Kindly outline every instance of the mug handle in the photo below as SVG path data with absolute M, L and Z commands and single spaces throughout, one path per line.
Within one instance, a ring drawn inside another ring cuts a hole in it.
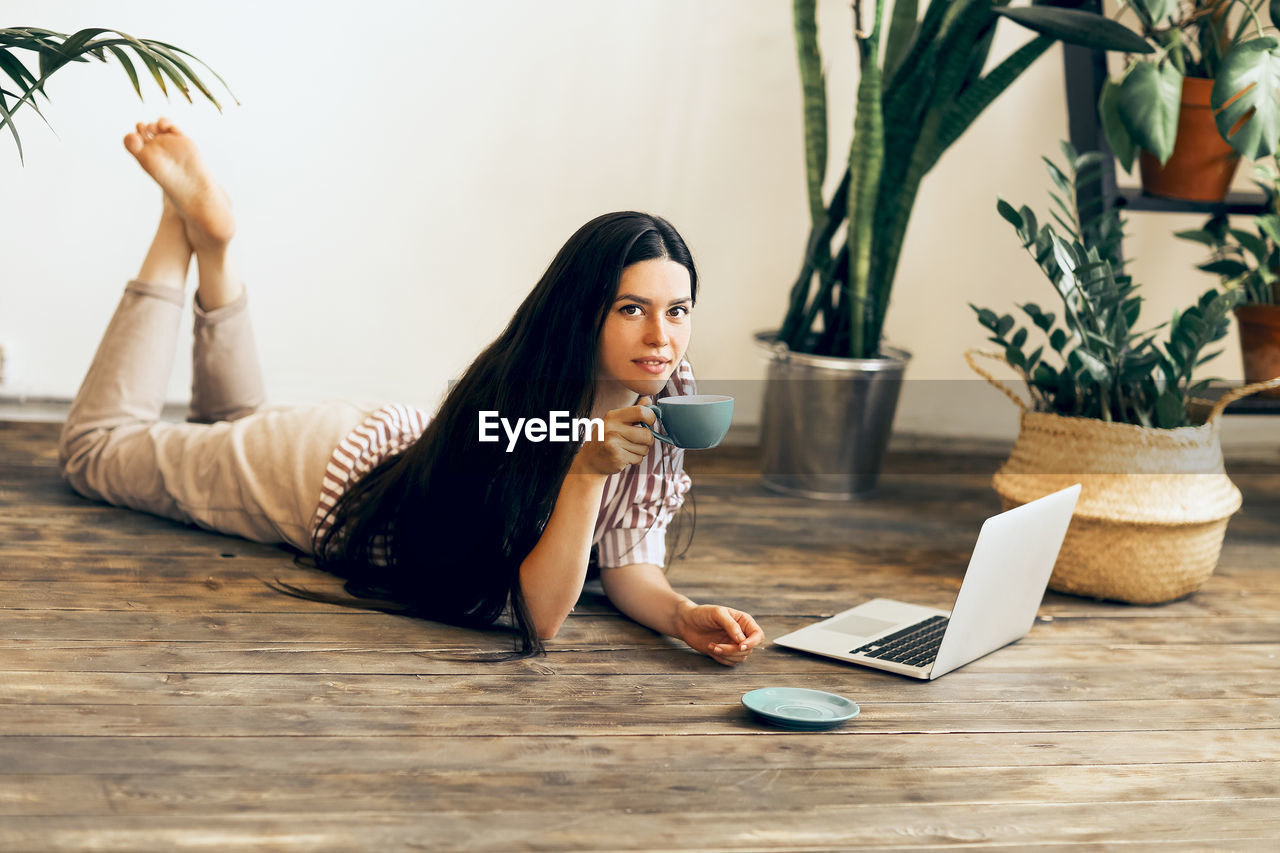
M 679 447 L 672 439 L 655 431 L 651 425 L 643 424 L 653 435 L 658 440 L 674 447 Z M 657 418 L 661 418 L 661 411 L 660 407 L 657 403 L 653 403 L 646 406 Z

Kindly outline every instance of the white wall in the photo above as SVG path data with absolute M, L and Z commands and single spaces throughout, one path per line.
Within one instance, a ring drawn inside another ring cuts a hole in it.
M 4 25 L 37 25 L 65 32 L 101 24 L 179 44 L 214 65 L 239 97 L 219 114 L 208 103 L 167 102 L 144 80 L 146 103 L 139 104 L 120 69 L 95 63 L 61 70 L 49 83 L 51 133 L 30 110 L 19 118 L 27 164 L 0 138 L 0 344 L 8 357 L 1 396 L 71 397 L 125 281 L 136 271 L 158 214 L 158 192 L 119 144 L 133 122 L 168 114 L 195 137 L 236 203 L 239 264 L 249 285 L 269 390 L 282 403 L 346 395 L 434 406 L 446 384 L 501 326 L 571 231 L 599 212 L 633 207 L 667 216 L 693 248 L 704 281 L 691 356 L 703 380 L 745 380 L 764 375 L 750 332 L 779 323 L 807 230 L 798 76 L 787 0 L 475 0 L 471 2 L 230 2 L 202 4 L 137 0 L 41 2 L 8 0 L 0 10 Z M 888 339 L 916 355 L 898 429 L 960 435 L 1012 435 L 1017 427 L 1011 404 L 971 380 L 960 353 L 984 340 L 967 302 L 1011 311 L 1015 301 L 1052 302 L 1052 293 L 994 208 L 997 196 L 1045 210 L 1048 184 L 1040 161 L 1066 133 L 1061 53 L 1055 48 L 989 110 L 925 181 L 914 213 L 887 327 Z M 1213 283 L 1192 267 L 1201 254 L 1169 236 L 1200 217 L 1131 216 L 1133 271 L 1145 283 L 1152 325 Z M 820 21 L 831 87 L 833 163 L 848 149 L 855 76 L 848 3 L 824 0 Z M 1002 57 L 1029 37 L 1007 21 L 1001 24 L 995 52 Z M 171 399 L 185 399 L 190 372 L 180 356 L 170 388 Z M 1234 334 L 1214 373 L 1239 378 Z M 740 422 L 758 420 L 752 401 L 743 400 Z

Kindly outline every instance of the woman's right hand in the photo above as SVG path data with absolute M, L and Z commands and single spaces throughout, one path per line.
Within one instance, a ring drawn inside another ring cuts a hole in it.
M 641 461 L 648 453 L 654 442 L 653 434 L 644 425 L 654 423 L 656 419 L 652 411 L 644 406 L 652 399 L 644 396 L 635 405 L 610 411 L 604 417 L 603 440 L 593 440 L 594 432 L 589 430 L 588 438 L 575 456 L 569 474 L 613 475 Z

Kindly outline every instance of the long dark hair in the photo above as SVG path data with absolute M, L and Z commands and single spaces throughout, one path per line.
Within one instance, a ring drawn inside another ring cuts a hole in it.
M 548 416 L 551 411 L 568 411 L 571 417 L 590 417 L 598 372 L 598 342 L 625 267 L 649 259 L 670 259 L 689 270 L 692 299 L 697 297 L 697 274 L 686 244 L 674 228 L 662 218 L 634 211 L 601 215 L 582 226 L 559 251 L 543 276 L 519 307 L 503 332 L 480 354 L 446 396 L 422 436 L 404 452 L 388 458 L 347 489 L 315 534 L 313 546 L 317 567 L 346 579 L 350 601 L 278 585 L 306 598 L 378 609 L 471 627 L 488 627 L 509 614 L 517 637 L 516 657 L 540 653 L 544 647 L 525 605 L 518 568 L 539 539 L 550 516 L 561 485 L 579 445 L 571 442 L 520 442 L 508 453 L 505 441 L 480 443 L 478 439 L 478 411 L 496 411 L 508 419 Z

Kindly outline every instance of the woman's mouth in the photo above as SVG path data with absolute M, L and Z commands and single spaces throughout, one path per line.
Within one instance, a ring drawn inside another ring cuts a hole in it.
M 666 372 L 667 367 L 670 363 L 668 359 L 658 358 L 644 358 L 633 360 L 633 363 L 648 373 L 655 375 L 660 375 Z

